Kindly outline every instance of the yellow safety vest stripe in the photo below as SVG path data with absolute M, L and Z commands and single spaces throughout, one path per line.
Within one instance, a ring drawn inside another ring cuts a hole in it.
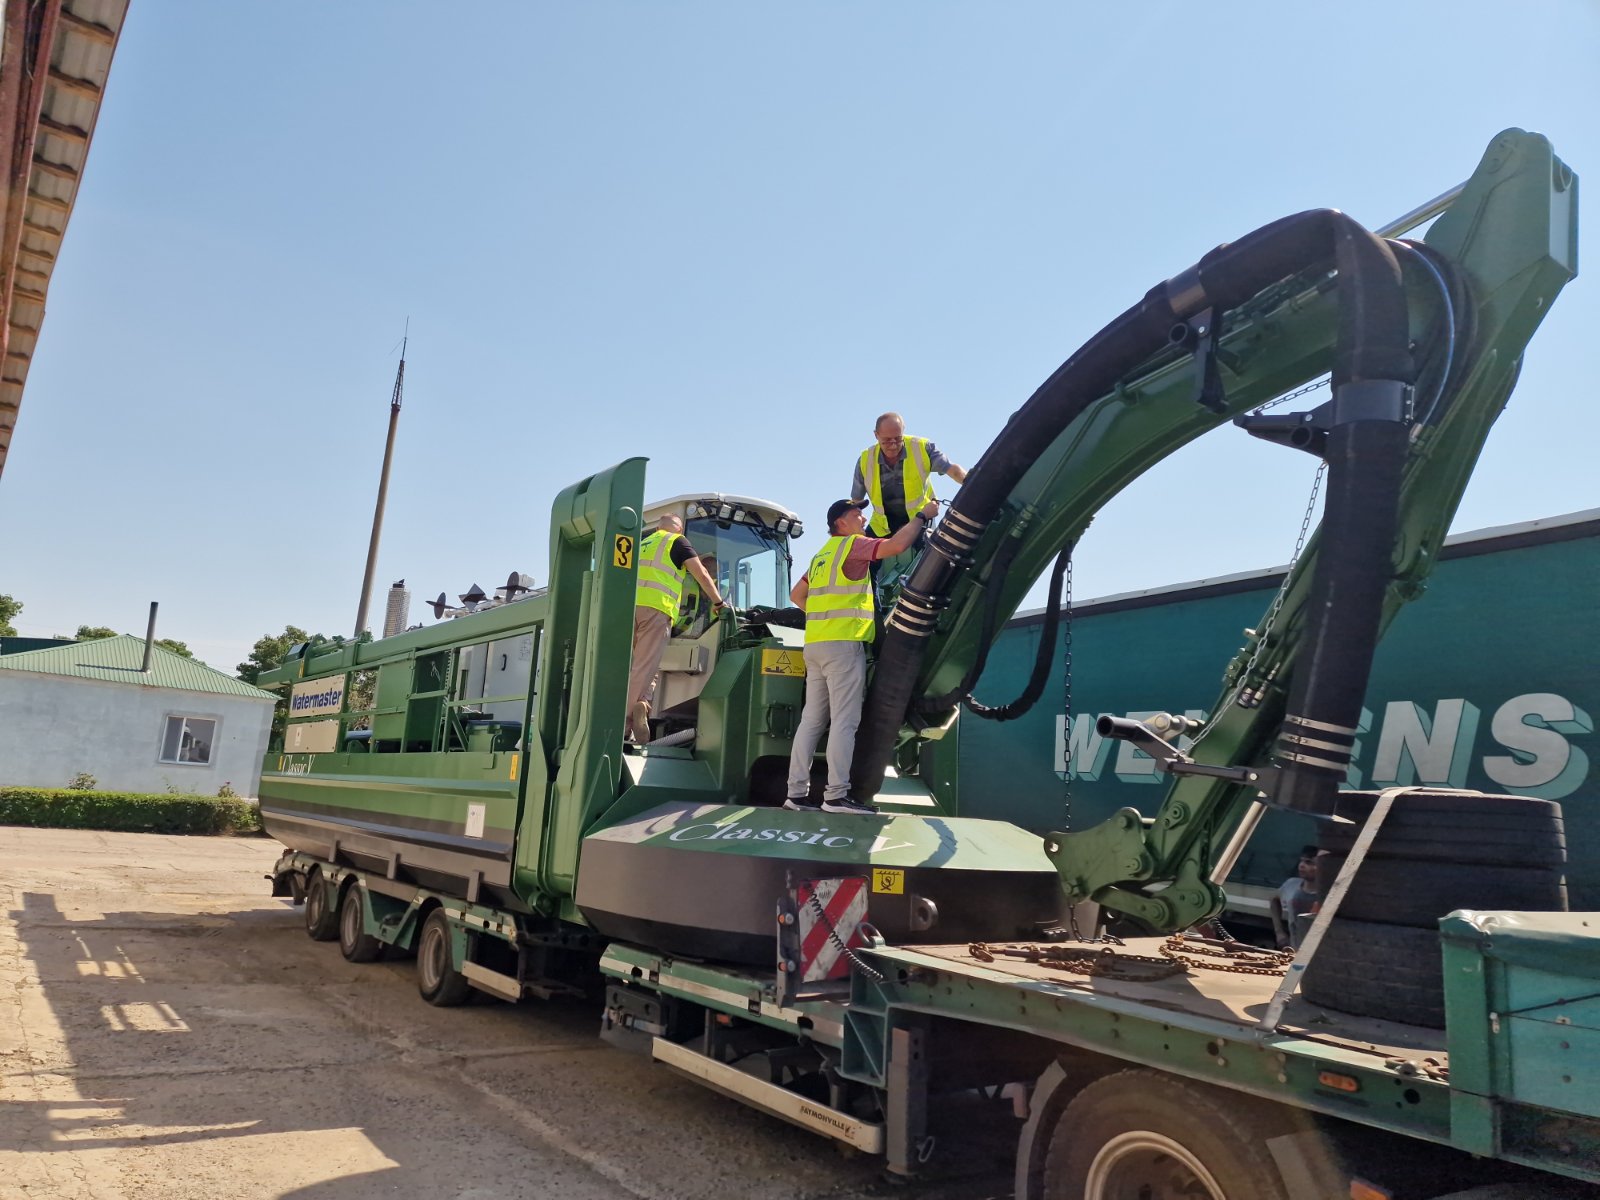
M 926 438 L 906 436 L 902 444 L 901 462 L 903 491 L 908 519 L 935 498 L 931 485 L 932 466 Z M 874 513 L 868 524 L 868 530 L 875 536 L 884 537 L 889 535 L 888 517 L 884 509 L 880 472 L 883 465 L 881 447 L 875 444 L 862 452 L 860 466 Z
M 857 535 L 831 536 L 813 558 L 807 572 L 807 583 L 805 639 L 807 643 L 834 641 L 873 641 L 875 634 L 875 607 L 870 574 L 856 581 L 843 575 L 843 568 Z
M 635 606 L 662 612 L 675 622 L 680 610 L 686 572 L 672 564 L 671 549 L 681 535 L 658 530 L 645 538 L 640 549 Z

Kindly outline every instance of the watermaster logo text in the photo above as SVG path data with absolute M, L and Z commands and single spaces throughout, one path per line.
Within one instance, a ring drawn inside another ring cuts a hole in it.
M 306 710 L 324 711 L 339 706 L 343 696 L 343 685 L 337 685 L 327 690 L 319 693 L 296 694 L 292 698 L 289 706 L 292 713 L 299 714 Z

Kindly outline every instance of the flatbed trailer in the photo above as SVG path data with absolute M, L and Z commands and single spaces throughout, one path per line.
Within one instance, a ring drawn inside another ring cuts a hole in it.
M 1271 1155 L 1271 1165 L 1293 1198 L 1438 1197 L 1492 1178 L 1519 1200 L 1589 1194 L 1567 1183 L 1600 1184 L 1600 1091 L 1591 1064 L 1600 1043 L 1600 963 L 1589 953 L 1600 914 L 1507 914 L 1462 912 L 1441 923 L 1448 1024 L 1441 1030 L 1347 1014 L 1293 995 L 1275 1019 L 1268 1018 L 1283 975 L 1194 939 L 1149 937 L 1094 944 L 991 943 L 894 947 L 873 938 L 851 955 L 848 977 L 791 998 L 778 970 L 707 962 L 622 942 L 569 947 L 595 953 L 606 990 L 601 1036 L 753 1107 L 868 1154 L 883 1155 L 891 1175 L 915 1176 L 934 1156 L 928 1118 L 943 1093 L 1010 1087 L 1021 1115 L 1016 1160 L 1016 1200 L 1072 1194 L 1046 1188 L 1051 1145 L 1078 1145 L 1088 1083 L 1116 1079 L 1140 1089 L 1185 1089 L 1186 1102 L 1230 1112 Z M 360 912 L 373 958 L 383 945 L 408 945 L 431 913 L 443 912 L 456 943 L 448 957 L 418 964 L 460 983 L 507 1000 L 586 992 L 484 966 L 486 943 L 511 947 L 542 935 L 525 914 L 478 904 L 293 851 L 280 863 L 280 878 L 319 872 L 334 894 L 357 898 L 339 913 Z M 1185 1132 L 1153 1130 L 1181 1145 Z
M 1273 1029 L 1261 1024 L 1280 981 L 1276 973 L 1198 968 L 1154 979 L 1094 975 L 1029 960 L 1037 945 L 877 947 L 861 952 L 848 999 L 778 1004 L 770 975 L 681 960 L 643 948 L 614 943 L 605 950 L 600 968 L 619 987 L 706 1011 L 704 1035 L 687 1041 L 646 1033 L 653 1059 L 797 1125 L 886 1158 L 891 1171 L 911 1175 L 932 1153 L 926 1119 L 935 1090 L 1000 1080 L 991 1069 L 962 1080 L 932 1048 L 960 1044 L 963 1062 L 1004 1062 L 1016 1071 L 1027 1114 L 1018 1139 L 1016 1200 L 1045 1197 L 1045 1162 L 1058 1128 L 1072 1135 L 1066 1108 L 1088 1079 L 1139 1067 L 1151 1086 L 1194 1083 L 1282 1131 L 1265 1141 L 1292 1197 L 1446 1195 L 1418 1189 L 1418 1177 L 1475 1185 L 1495 1176 L 1518 1197 L 1588 1194 L 1557 1182 L 1494 1170 L 1489 1158 L 1600 1184 L 1600 1095 L 1586 1065 L 1600 1035 L 1600 962 L 1556 980 L 1547 969 L 1551 939 L 1571 953 L 1600 921 L 1594 914 L 1457 914 L 1445 922 L 1445 952 L 1452 977 L 1448 1032 L 1345 1014 L 1292 997 Z M 725 1046 L 740 1025 L 758 1025 L 837 1052 L 839 1075 L 883 1094 L 881 1120 L 864 1120 L 806 1100 L 726 1059 Z M 1123 963 L 1162 959 L 1171 939 L 1131 939 L 1111 951 Z M 1504 1012 L 1531 989 L 1545 989 L 1542 1005 Z M 1558 1091 L 1566 1111 L 1546 1108 Z M 607 1025 L 620 1019 L 614 993 Z M 1179 949 L 1192 962 L 1201 948 Z

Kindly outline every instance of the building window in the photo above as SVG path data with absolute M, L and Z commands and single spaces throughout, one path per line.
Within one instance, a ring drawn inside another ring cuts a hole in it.
M 167 716 L 159 761 L 167 763 L 205 765 L 210 763 L 214 744 L 217 721 L 213 719 L 179 716 Z

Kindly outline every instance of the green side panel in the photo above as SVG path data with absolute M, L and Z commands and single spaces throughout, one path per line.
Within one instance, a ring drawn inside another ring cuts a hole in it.
M 1377 651 L 1351 784 L 1376 787 L 1417 784 L 1539 796 L 1562 803 L 1568 840 L 1570 901 L 1574 908 L 1600 908 L 1600 777 L 1595 770 L 1594 714 L 1600 714 L 1600 676 L 1582 647 L 1600 588 L 1600 513 L 1588 518 L 1447 546 L 1423 596 L 1401 611 Z M 1093 826 L 1124 806 L 1152 812 L 1166 782 L 1151 759 L 1130 745 L 1101 739 L 1092 730 L 1097 715 L 1138 716 L 1153 709 L 1204 714 L 1214 700 L 1223 668 L 1266 608 L 1282 576 L 1266 573 L 1246 579 L 1082 606 L 1073 620 L 1073 776 L 1069 798 L 1061 777 L 1060 661 L 1045 695 L 1056 699 L 1007 724 L 963 718 L 960 733 L 963 814 L 1009 821 L 1036 831 Z M 1300 846 L 1315 839 L 1314 822 L 1296 814 L 1270 810 L 1240 861 L 1233 881 L 1274 888 L 1293 873 Z M 976 694 L 992 704 L 1020 693 L 1037 654 L 1041 633 L 1039 617 L 1015 621 L 999 638 Z
M 1453 1142 L 1465 1149 L 1537 1165 L 1585 1179 L 1600 1180 L 1600 1083 L 1592 1066 L 1600 1057 L 1600 960 L 1594 949 L 1600 913 L 1522 913 L 1461 911 L 1442 920 L 1451 1073 Z
M 552 507 L 548 616 L 540 653 L 542 688 L 535 709 L 535 728 L 548 759 L 549 792 L 535 797 L 532 784 L 518 836 L 515 883 L 519 894 L 532 903 L 550 896 L 570 895 L 576 875 L 580 837 L 618 798 L 637 566 L 634 552 L 641 529 L 646 459 L 636 457 L 564 489 Z

